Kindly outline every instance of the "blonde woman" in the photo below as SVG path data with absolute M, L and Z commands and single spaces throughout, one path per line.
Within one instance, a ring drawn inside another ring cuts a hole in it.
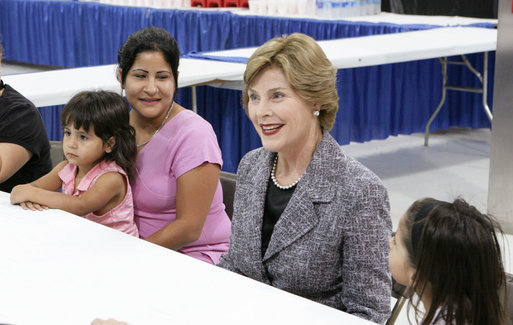
M 385 188 L 377 176 L 355 160 L 345 154 L 329 133 L 334 123 L 338 106 L 338 97 L 336 89 L 336 71 L 322 50 L 312 38 L 301 33 L 270 40 L 257 49 L 248 62 L 244 77 L 246 87 L 243 93 L 243 101 L 247 114 L 261 138 L 263 147 L 247 153 L 239 163 L 229 252 L 221 257 L 220 266 L 251 278 L 378 323 L 384 322 L 389 315 L 391 284 L 388 262 L 388 241 L 391 231 L 388 196 Z

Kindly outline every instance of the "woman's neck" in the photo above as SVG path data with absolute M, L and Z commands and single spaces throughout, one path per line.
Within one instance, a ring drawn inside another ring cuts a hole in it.
M 132 109 L 129 115 L 129 122 L 136 130 L 151 133 L 156 131 L 162 123 L 167 113 L 165 113 L 157 118 L 146 118 L 140 114 L 136 111 Z
M 309 164 L 317 147 L 322 139 L 322 132 L 320 128 L 317 129 L 308 138 L 304 146 L 293 148 L 293 150 L 283 151 L 278 152 L 278 159 L 275 174 L 275 176 L 281 183 L 286 184 L 294 182 L 298 178 L 302 176 Z
M 132 109 L 129 116 L 129 121 L 130 125 L 134 127 L 137 131 L 142 132 L 153 133 L 162 126 L 166 124 L 179 113 L 185 109 L 180 105 L 174 102 L 172 107 L 170 107 L 171 111 L 167 111 L 157 118 L 146 118 L 144 117 L 136 111 Z

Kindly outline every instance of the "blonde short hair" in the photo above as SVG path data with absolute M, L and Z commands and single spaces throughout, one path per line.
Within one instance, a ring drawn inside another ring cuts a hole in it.
M 243 105 L 247 112 L 249 98 L 248 89 L 259 73 L 269 66 L 277 66 L 282 70 L 286 78 L 298 95 L 305 101 L 319 105 L 320 109 L 319 121 L 322 129 L 330 131 L 335 121 L 339 99 L 336 86 L 336 70 L 328 59 L 323 51 L 313 38 L 301 33 L 295 33 L 272 39 L 260 46 L 249 59 L 244 75 L 245 88 L 243 92 Z

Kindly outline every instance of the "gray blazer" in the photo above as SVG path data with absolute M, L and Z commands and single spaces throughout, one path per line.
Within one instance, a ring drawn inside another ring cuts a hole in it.
M 261 148 L 252 151 L 245 155 L 239 163 L 229 251 L 221 257 L 220 266 L 281 289 L 379 323 L 384 322 L 390 313 L 391 280 L 388 259 L 391 225 L 387 192 L 379 178 L 360 163 L 346 155 L 328 132 L 324 132 L 323 136 L 304 175 L 298 184 L 286 208 L 275 226 L 265 256 L 261 257 L 261 237 L 265 196 L 275 153 L 270 153 Z

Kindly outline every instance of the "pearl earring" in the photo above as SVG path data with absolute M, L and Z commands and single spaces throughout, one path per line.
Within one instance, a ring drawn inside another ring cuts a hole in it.
M 320 115 L 320 111 L 317 110 L 313 112 L 313 115 L 317 117 Z

